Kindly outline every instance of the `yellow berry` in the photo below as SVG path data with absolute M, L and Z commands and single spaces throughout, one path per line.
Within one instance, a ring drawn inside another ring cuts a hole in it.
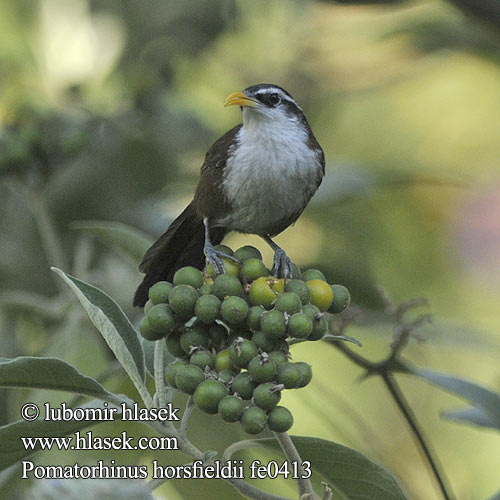
M 225 273 L 226 274 L 234 276 L 238 276 L 240 271 L 240 265 L 235 262 L 225 258 L 221 258 L 224 265 Z M 214 268 L 212 264 L 208 264 L 206 269 L 206 273 L 209 277 L 216 278 L 217 275 Z
M 276 298 L 278 294 L 274 290 L 266 277 L 260 277 L 252 283 L 249 292 L 249 299 L 253 305 L 262 305 L 267 309 L 271 308 L 272 304 Z
M 311 293 L 310 303 L 318 307 L 321 311 L 325 311 L 329 309 L 333 301 L 333 292 L 329 284 L 322 280 L 318 279 L 313 279 L 306 282 L 307 285 Z

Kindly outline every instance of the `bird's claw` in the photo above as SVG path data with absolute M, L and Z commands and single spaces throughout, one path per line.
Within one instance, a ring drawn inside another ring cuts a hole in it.
M 274 255 L 272 273 L 275 277 L 289 278 L 292 276 L 292 262 L 290 258 L 286 254 L 283 249 L 276 250 Z
M 231 255 L 227 254 L 223 252 L 216 251 L 217 255 L 221 258 L 227 259 L 236 264 L 240 265 L 241 263 L 238 259 Z
M 207 260 L 213 267 L 217 275 L 225 274 L 225 268 L 222 259 L 227 259 L 231 261 L 239 264 L 240 262 L 235 258 L 223 252 L 218 251 L 211 245 L 206 245 L 204 249 L 204 253 Z

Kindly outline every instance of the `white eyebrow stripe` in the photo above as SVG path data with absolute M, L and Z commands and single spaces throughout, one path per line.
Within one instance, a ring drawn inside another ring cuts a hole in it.
M 256 94 L 257 95 L 263 95 L 267 94 L 276 93 L 280 96 L 282 100 L 285 100 L 292 103 L 296 106 L 300 108 L 294 99 L 289 96 L 279 89 L 270 87 L 272 88 L 267 88 L 259 90 Z

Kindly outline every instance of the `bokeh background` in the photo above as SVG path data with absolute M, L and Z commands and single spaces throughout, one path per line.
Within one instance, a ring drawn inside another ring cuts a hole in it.
M 149 237 L 158 236 L 192 197 L 205 152 L 214 140 L 240 120 L 239 110 L 221 106 L 226 94 L 263 81 L 283 85 L 300 102 L 328 158 L 324 183 L 299 221 L 276 239 L 301 267 L 316 267 L 350 289 L 354 303 L 366 310 L 368 319 L 348 331 L 363 342 L 362 354 L 375 359 L 385 353 L 392 331 L 381 313 L 380 285 L 397 301 L 426 297 L 435 322 L 421 331 L 424 342 L 412 341 L 404 356 L 420 366 L 464 376 L 498 391 L 500 384 L 500 11 L 497 0 L 460 0 L 370 1 L 238 0 L 1 0 L 0 15 L 0 356 L 49 355 L 64 359 L 91 376 L 106 374 L 110 390 L 133 393 L 97 332 L 49 267 L 55 265 L 106 290 L 136 322 L 141 313 L 131 307 L 133 292 L 141 277 L 135 262 L 106 247 L 81 221 L 113 221 L 130 225 Z M 422 462 L 395 407 L 379 380 L 356 381 L 362 371 L 331 347 L 295 345 L 294 357 L 312 363 L 315 377 L 307 390 L 285 393 L 283 401 L 295 414 L 294 434 L 322 437 L 356 448 L 397 475 L 413 500 L 440 499 L 427 468 Z M 484 500 L 500 488 L 500 437 L 493 431 L 459 425 L 439 418 L 441 410 L 464 406 L 461 401 L 419 381 L 400 376 L 400 382 L 439 455 L 459 499 Z M 180 499 L 203 498 L 236 499 L 240 496 L 222 481 L 172 482 L 156 491 L 158 498 Z M 193 438 L 203 449 L 222 450 L 229 442 L 246 437 L 235 427 L 195 412 Z M 122 464 L 150 463 L 156 453 L 50 452 L 36 456 L 36 464 L 94 463 L 98 458 L 113 459 Z M 0 391 L 1 424 L 17 420 L 21 401 L 68 401 L 68 395 L 43 392 Z M 21 498 L 28 484 L 19 482 L 16 471 L 0 476 L 4 498 Z M 250 236 L 230 235 L 228 245 L 257 244 L 268 260 L 271 256 L 261 241 Z M 183 456 L 171 452 L 161 460 L 166 464 L 185 463 Z M 109 424 L 95 428 L 104 435 L 115 432 Z M 130 433 L 141 434 L 145 428 L 130 426 Z

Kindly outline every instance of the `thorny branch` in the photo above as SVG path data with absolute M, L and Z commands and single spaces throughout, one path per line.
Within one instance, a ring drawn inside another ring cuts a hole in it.
M 381 377 L 392 398 L 393 398 L 407 423 L 417 444 L 424 458 L 429 465 L 445 500 L 451 500 L 455 498 L 448 480 L 441 464 L 437 456 L 395 379 L 393 373 L 401 370 L 400 355 L 412 336 L 419 338 L 415 331 L 431 320 L 431 316 L 427 314 L 420 314 L 415 319 L 408 321 L 405 316 L 410 310 L 427 305 L 427 299 L 417 298 L 401 304 L 397 305 L 392 301 L 384 290 L 379 289 L 385 308 L 385 312 L 394 324 L 392 341 L 389 354 L 380 361 L 372 361 L 360 355 L 354 351 L 343 342 L 332 342 L 333 346 L 339 350 L 352 361 L 366 370 L 366 376 L 377 375 Z M 334 335 L 344 335 L 347 328 L 356 318 L 356 310 L 353 314 L 338 318 L 334 326 Z

